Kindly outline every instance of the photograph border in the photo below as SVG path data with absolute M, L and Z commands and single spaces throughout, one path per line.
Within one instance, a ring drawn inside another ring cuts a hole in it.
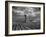
M 18 1 L 5 1 L 5 36 L 14 36 L 23 35 L 30 35 L 41 34 L 45 34 L 45 3 L 37 2 L 30 2 Z M 16 3 L 14 2 L 18 3 L 22 3 L 33 4 L 43 4 L 43 25 L 44 23 L 43 28 L 43 32 L 41 33 L 32 33 L 20 34 L 11 34 L 9 35 L 8 32 L 8 2 L 11 2 Z

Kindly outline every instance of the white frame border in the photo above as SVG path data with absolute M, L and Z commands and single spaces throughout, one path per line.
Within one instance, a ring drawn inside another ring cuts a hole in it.
M 18 3 L 12 3 L 8 2 L 8 10 L 9 16 L 8 20 L 9 18 L 8 26 L 9 24 L 8 28 L 9 30 L 8 29 L 9 34 L 21 34 L 32 33 L 42 33 L 43 31 L 43 4 L 30 4 Z M 29 30 L 17 31 L 12 31 L 12 6 L 19 6 L 30 7 L 41 7 L 41 29 L 39 30 Z

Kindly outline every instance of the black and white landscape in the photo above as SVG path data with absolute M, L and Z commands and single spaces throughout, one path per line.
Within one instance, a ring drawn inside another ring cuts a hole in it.
M 16 6 L 12 6 L 12 30 L 31 30 L 32 28 L 32 30 L 36 29 L 40 29 L 40 16 L 41 8 L 39 7 L 24 7 Z

